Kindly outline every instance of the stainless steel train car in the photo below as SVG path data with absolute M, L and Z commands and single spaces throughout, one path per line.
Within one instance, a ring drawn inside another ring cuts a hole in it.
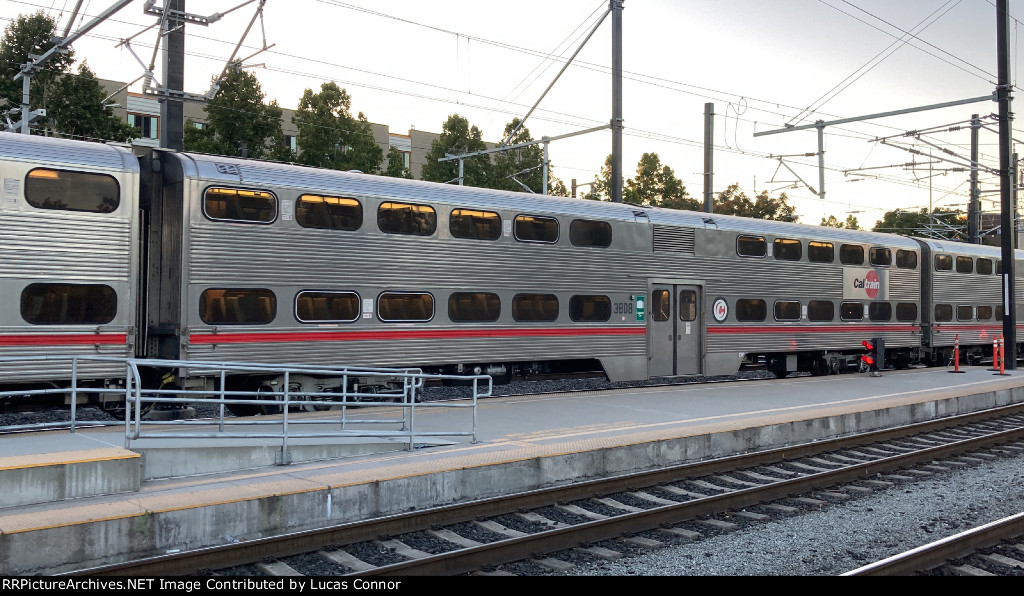
M 7 252 L 0 262 L 0 291 L 8 298 L 0 314 L 6 333 L 0 355 L 24 353 L 27 345 L 42 353 L 105 353 L 167 359 L 343 366 L 416 367 L 444 373 L 490 373 L 499 379 L 538 374 L 601 374 L 614 381 L 692 375 L 730 375 L 745 367 L 762 366 L 780 376 L 799 371 L 825 375 L 857 367 L 865 340 L 884 340 L 887 360 L 896 366 L 942 362 L 955 324 L 966 353 L 981 355 L 998 320 L 998 250 L 867 232 L 439 184 L 249 160 L 157 150 L 139 159 L 123 148 L 10 134 L 0 135 L 0 175 L 5 181 L 0 217 Z M 0 369 L 2 382 L 63 381 L 66 371 Z M 230 378 L 232 388 L 278 388 L 281 378 Z M 319 391 L 339 386 L 343 379 L 297 378 L 292 389 L 300 394 L 307 383 Z M 99 386 L 118 382 L 97 369 L 88 376 Z M 949 257 L 955 269 L 933 269 Z

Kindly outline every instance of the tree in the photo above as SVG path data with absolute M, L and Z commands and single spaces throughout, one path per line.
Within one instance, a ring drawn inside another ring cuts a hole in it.
M 820 226 L 833 228 L 859 230 L 860 228 L 857 218 L 851 214 L 847 216 L 845 222 L 840 222 L 834 215 L 830 215 L 827 219 L 823 217 Z
M 0 97 L 7 99 L 7 109 L 15 108 L 21 105 L 23 86 L 22 79 L 15 81 L 14 77 L 20 72 L 23 65 L 27 63 L 30 55 L 42 55 L 56 44 L 52 40 L 56 35 L 56 21 L 48 16 L 41 10 L 31 15 L 21 15 L 6 27 L 0 45 Z M 30 84 L 30 94 L 31 108 L 36 109 L 42 107 L 46 91 L 53 85 L 60 75 L 68 70 L 74 61 L 74 53 L 69 49 L 67 53 L 56 53 L 45 63 L 45 67 L 31 77 Z
M 107 95 L 91 70 L 84 63 L 79 65 L 77 75 L 68 74 L 55 82 L 48 93 L 46 127 L 51 132 L 87 140 L 129 142 L 139 134 L 137 129 L 114 115 L 102 103 Z
M 788 204 L 788 198 L 785 193 L 781 193 L 778 198 L 771 197 L 767 191 L 762 191 L 752 200 L 741 191 L 738 184 L 732 184 L 719 194 L 715 200 L 714 209 L 715 213 L 770 220 L 795 222 L 798 218 L 795 212 L 795 207 Z
M 413 177 L 409 168 L 405 166 L 404 159 L 404 154 L 395 147 L 390 145 L 387 157 L 388 163 L 382 175 L 399 178 L 412 179 Z
M 494 154 L 493 159 L 491 188 L 522 192 L 526 190 L 523 186 L 528 187 L 532 192 L 541 193 L 543 184 L 543 150 L 539 143 L 504 151 Z M 528 129 L 520 126 L 521 122 L 520 118 L 514 118 L 504 129 L 503 139 L 508 139 L 507 145 L 515 145 L 534 141 Z
M 309 89 L 305 90 L 292 120 L 298 129 L 297 145 L 299 149 L 298 162 L 306 165 L 341 170 L 357 170 L 368 173 L 379 173 L 384 156 L 383 151 L 374 139 L 371 126 L 363 113 L 354 118 L 351 113 L 351 98 L 345 89 L 333 82 L 322 83 L 319 94 Z
M 470 126 L 467 118 L 454 114 L 444 123 L 440 137 L 433 141 L 424 163 L 421 174 L 422 180 L 446 183 L 457 182 L 459 177 L 459 160 L 441 161 L 447 154 L 456 155 L 480 151 L 487 149 L 480 130 L 475 126 Z M 464 161 L 463 174 L 463 185 L 489 188 L 491 177 L 491 163 L 487 155 L 469 157 Z
M 623 201 L 630 204 L 688 210 L 701 210 L 702 203 L 689 195 L 682 181 L 677 178 L 671 168 L 662 164 L 658 153 L 644 153 L 638 163 L 636 177 L 625 180 L 623 192 Z M 594 200 L 610 200 L 612 155 L 608 155 L 599 177 L 595 177 L 589 191 L 583 198 Z
M 881 220 L 876 222 L 873 231 L 910 236 L 930 236 L 930 224 L 937 223 L 943 227 L 950 225 L 957 226 L 958 229 L 947 230 L 941 236 L 953 239 L 962 239 L 963 232 L 966 228 L 965 218 L 960 211 L 941 208 L 934 209 L 930 217 L 927 208 L 922 208 L 918 211 L 903 210 L 899 209 L 886 212 Z
M 269 104 L 264 103 L 265 95 L 256 76 L 235 66 L 228 70 L 213 98 L 207 102 L 205 109 L 208 119 L 208 126 L 203 131 L 190 124 L 185 127 L 184 144 L 186 150 L 221 155 L 250 157 L 256 159 L 280 159 L 287 154 L 281 127 L 282 110 L 274 100 Z

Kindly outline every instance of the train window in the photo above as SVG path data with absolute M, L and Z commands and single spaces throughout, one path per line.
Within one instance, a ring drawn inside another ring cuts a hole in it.
M 863 320 L 864 316 L 864 307 L 862 303 L 858 302 L 842 302 L 840 309 L 840 316 L 842 321 L 856 321 Z
M 452 236 L 458 238 L 486 240 L 497 240 L 501 234 L 501 218 L 497 212 L 462 209 L 455 209 L 450 213 L 449 224 L 449 229 Z
M 425 322 L 431 320 L 434 315 L 434 300 L 432 295 L 428 293 L 408 292 L 384 292 L 378 298 L 378 317 L 385 322 Z
M 918 308 L 916 303 L 897 303 L 896 308 L 896 320 L 902 322 L 913 322 L 917 320 Z
M 864 261 L 864 246 L 844 244 L 840 246 L 840 260 L 842 264 L 851 265 L 863 265 Z
M 201 320 L 205 323 L 211 325 L 254 324 L 266 324 L 272 322 L 276 315 L 276 296 L 270 289 L 231 289 L 208 289 L 203 291 L 200 298 L 199 312 Z
M 520 241 L 529 242 L 536 242 L 553 243 L 557 242 L 559 233 L 557 220 L 552 218 L 524 215 L 520 215 L 515 218 L 514 227 L 515 238 Z
M 976 262 L 976 270 L 978 274 L 984 275 L 988 275 L 992 274 L 993 270 L 993 260 L 986 258 L 978 258 Z
M 575 295 L 571 297 L 569 309 L 570 317 L 573 321 L 581 322 L 608 321 L 611 316 L 611 303 L 609 297 L 597 295 Z
M 652 294 L 651 303 L 651 315 L 653 320 L 659 322 L 669 321 L 670 317 L 671 306 L 670 301 L 670 292 L 667 290 L 654 290 Z
M 308 228 L 354 231 L 361 227 L 363 220 L 363 209 L 361 203 L 356 199 L 305 194 L 296 199 L 295 218 L 300 226 Z
M 810 262 L 831 263 L 834 261 L 834 245 L 830 242 L 808 241 L 808 258 Z
M 679 317 L 681 321 L 692 321 L 696 320 L 697 308 L 697 291 L 693 290 L 681 290 L 679 296 Z
M 1004 309 L 1002 305 L 998 305 L 1000 306 L 996 306 L 995 312 L 995 316 L 996 320 L 1002 321 L 1004 317 Z
M 774 316 L 776 321 L 799 321 L 801 317 L 800 312 L 800 301 L 784 301 L 780 300 L 775 302 L 774 309 Z
M 570 241 L 572 245 L 577 246 L 600 247 L 606 247 L 610 246 L 612 238 L 612 229 L 609 223 L 600 221 L 576 219 L 570 223 Z
M 473 292 L 454 292 L 449 296 L 448 305 L 448 315 L 450 320 L 454 322 L 492 322 L 497 321 L 500 315 L 500 299 L 498 295 L 493 293 Z
M 776 238 L 773 243 L 773 251 L 774 257 L 778 260 L 788 260 L 797 261 L 801 259 L 802 255 L 802 245 L 799 240 L 780 238 Z
M 993 308 L 990 306 L 977 306 L 977 318 L 979 321 L 986 320 L 991 320 L 993 316 Z
M 958 305 L 956 309 L 957 321 L 969 321 L 973 319 L 973 307 L 970 305 Z
M 995 268 L 995 273 L 998 275 L 1002 275 L 1002 271 L 1001 260 L 994 260 Z
M 834 320 L 834 305 L 832 301 L 812 300 L 808 302 L 807 316 L 809 321 L 816 322 L 830 322 Z
M 30 171 L 26 177 L 24 193 L 26 200 L 31 206 L 42 209 L 46 209 L 100 213 L 110 213 L 117 209 L 120 203 L 119 185 L 116 179 L 111 175 L 37 168 Z
M 422 236 L 430 236 L 435 232 L 437 220 L 435 210 L 431 207 L 426 205 L 392 202 L 384 202 L 379 205 L 377 216 L 378 227 L 382 232 L 389 233 Z
M 879 322 L 890 321 L 892 318 L 892 305 L 887 302 L 870 302 L 868 310 L 868 316 L 871 321 Z
M 354 322 L 360 317 L 360 300 L 358 294 L 351 292 L 303 291 L 296 296 L 295 311 L 296 319 L 301 322 Z
M 757 257 L 764 257 L 766 254 L 766 248 L 767 244 L 764 237 L 741 235 L 737 237 L 737 252 L 740 256 Z
M 513 297 L 512 310 L 513 318 L 517 321 L 555 321 L 558 316 L 558 297 L 550 294 L 518 294 Z
M 951 305 L 947 304 L 936 304 L 934 308 L 934 317 L 936 322 L 945 322 L 952 321 L 953 317 L 953 309 Z
M 935 271 L 951 271 L 953 266 L 953 260 L 951 255 L 943 254 L 939 254 L 935 256 Z
M 966 256 L 956 256 L 956 271 L 959 273 L 973 273 L 974 265 L 972 257 Z
M 869 261 L 872 266 L 887 267 L 892 265 L 892 253 L 890 248 L 873 247 L 869 249 Z
M 738 321 L 757 322 L 766 320 L 767 312 L 766 302 L 762 299 L 739 299 L 736 303 L 736 317 Z
M 117 298 L 115 290 L 108 285 L 96 284 L 32 283 L 21 292 L 21 316 L 27 323 L 41 325 L 72 324 L 108 324 L 115 318 L 117 307 Z
M 918 257 L 917 253 L 913 251 L 899 249 L 896 254 L 896 262 L 897 268 L 910 269 L 917 269 Z
M 213 187 L 205 190 L 203 207 L 205 215 L 211 220 L 252 222 L 259 223 L 270 223 L 276 218 L 277 212 L 276 197 L 271 192 Z

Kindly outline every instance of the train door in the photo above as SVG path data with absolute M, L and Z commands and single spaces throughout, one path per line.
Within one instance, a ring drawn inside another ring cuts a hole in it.
M 673 376 L 702 374 L 703 336 L 702 288 L 698 285 L 654 283 L 651 290 L 649 325 L 649 376 Z

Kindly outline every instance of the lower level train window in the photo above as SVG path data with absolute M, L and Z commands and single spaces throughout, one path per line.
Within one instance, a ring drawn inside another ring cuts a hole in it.
M 890 321 L 892 318 L 892 305 L 887 302 L 870 302 L 868 310 L 868 316 L 871 321 L 880 322 Z
M 736 303 L 736 317 L 737 321 L 754 322 L 764 321 L 767 316 L 767 311 L 766 302 L 762 299 L 739 299 Z
M 449 319 L 454 322 L 496 322 L 500 316 L 500 299 L 498 295 L 493 293 L 473 292 L 455 292 L 450 295 L 448 302 L 448 309 Z
M 774 316 L 777 321 L 797 321 L 801 319 L 800 310 L 800 301 L 780 301 L 775 301 L 774 310 Z
M 517 321 L 529 322 L 534 321 L 555 321 L 558 316 L 558 297 L 550 294 L 518 294 L 513 297 L 512 310 L 513 318 Z
M 381 294 L 378 298 L 378 317 L 385 322 L 425 322 L 431 320 L 434 315 L 434 308 L 433 295 L 426 293 L 407 293 L 387 292 Z
M 208 289 L 202 292 L 200 299 L 200 317 L 203 322 L 210 325 L 253 324 L 266 324 L 272 322 L 276 315 L 276 296 L 270 289 L 232 289 Z
M 598 295 L 573 295 L 570 300 L 569 313 L 572 320 L 578 322 L 599 322 L 608 321 L 611 316 L 611 303 L 609 297 Z
M 808 302 L 807 315 L 809 321 L 816 322 L 830 322 L 834 320 L 834 313 L 835 307 L 833 302 L 821 300 L 812 300 Z
M 66 171 L 38 168 L 29 172 L 26 178 L 24 191 L 26 201 L 35 208 L 100 213 L 109 213 L 115 211 L 120 203 L 120 193 L 118 181 L 112 176 L 105 174 Z
M 968 321 L 973 319 L 973 307 L 969 305 L 958 305 L 956 311 L 958 321 Z
M 80 284 L 34 283 L 27 286 L 21 293 L 21 317 L 29 323 L 42 325 L 55 324 L 107 324 L 115 318 L 117 307 L 117 294 L 110 286 L 99 284 L 94 285 Z
M 988 320 L 992 319 L 993 315 L 993 310 L 991 306 L 977 306 L 977 319 L 981 321 Z
M 842 302 L 840 308 L 840 314 L 841 320 L 848 321 L 859 321 L 864 319 L 864 307 L 862 303 L 858 302 Z
M 948 322 L 953 320 L 953 309 L 951 305 L 947 304 L 936 304 L 934 308 L 934 317 L 936 322 Z
M 301 291 L 296 297 L 296 318 L 301 322 L 352 322 L 358 319 L 360 314 L 360 300 L 356 293 L 350 292 Z
M 896 320 L 902 322 L 913 322 L 917 320 L 918 312 L 918 307 L 916 303 L 897 303 L 896 308 Z

